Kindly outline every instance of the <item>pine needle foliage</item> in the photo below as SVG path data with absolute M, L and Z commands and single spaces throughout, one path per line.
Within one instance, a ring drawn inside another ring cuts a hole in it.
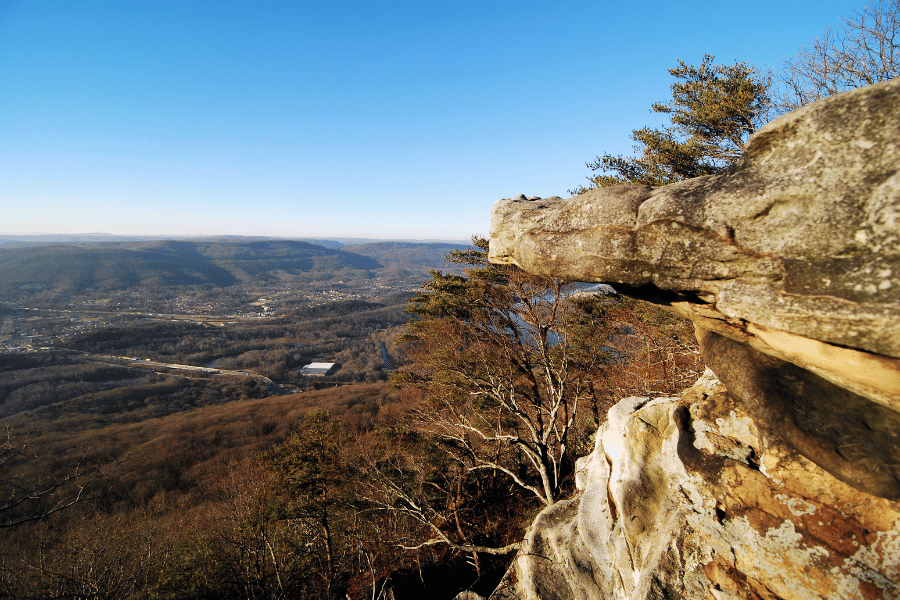
M 661 129 L 646 127 L 632 131 L 636 156 L 603 154 L 585 165 L 598 174 L 588 177 L 588 186 L 580 186 L 569 193 L 580 194 L 592 189 L 627 183 L 661 186 L 696 177 L 717 173 L 737 161 L 749 136 L 768 120 L 770 103 L 768 93 L 770 80 L 746 61 L 729 65 L 716 65 L 712 55 L 705 55 L 699 67 L 680 62 L 668 72 L 678 80 L 671 86 L 672 98 L 669 102 L 652 104 L 651 111 L 670 115 L 672 125 Z

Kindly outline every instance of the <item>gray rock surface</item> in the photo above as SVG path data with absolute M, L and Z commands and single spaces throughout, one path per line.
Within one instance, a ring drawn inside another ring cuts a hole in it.
M 709 372 L 679 399 L 625 399 L 611 410 L 592 454 L 579 462 L 578 495 L 545 510 L 537 519 L 510 574 L 492 598 L 695 598 L 699 599 L 842 598 L 900 598 L 900 79 L 830 97 L 773 121 L 750 138 L 741 161 L 723 173 L 663 187 L 621 186 L 596 190 L 567 200 L 518 197 L 496 203 L 492 215 L 490 259 L 540 274 L 584 281 L 613 283 L 619 291 L 655 302 L 693 320 Z

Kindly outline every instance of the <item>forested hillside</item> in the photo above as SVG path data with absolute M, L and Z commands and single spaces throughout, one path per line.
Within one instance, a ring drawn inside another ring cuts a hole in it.
M 60 293 L 79 294 L 89 291 L 93 293 L 142 287 L 170 287 L 200 285 L 227 287 L 239 282 L 260 282 L 314 272 L 328 272 L 344 269 L 371 270 L 383 267 L 376 260 L 359 254 L 299 241 L 278 240 L 252 241 L 163 241 L 30 245 L 7 248 L 0 246 L 0 290 L 11 290 L 22 285 L 32 289 L 54 289 Z
M 607 405 L 624 394 L 672 392 L 699 367 L 688 325 L 657 309 L 582 286 L 522 277 L 514 271 L 486 267 L 482 249 L 470 247 L 448 252 L 450 263 L 428 264 L 432 249 L 386 244 L 367 248 L 380 263 L 438 268 L 417 294 L 374 282 L 357 288 L 335 279 L 288 287 L 262 285 L 229 304 L 216 304 L 216 296 L 204 288 L 169 305 L 190 312 L 176 314 L 136 311 L 124 304 L 113 312 L 104 291 L 60 308 L 38 309 L 12 305 L 2 321 L 10 351 L 0 354 L 0 422 L 7 436 L 0 452 L 0 598 L 75 597 L 88 587 L 109 598 L 381 597 L 389 591 L 397 598 L 452 598 L 461 588 L 489 591 L 503 574 L 528 522 L 545 502 L 529 491 L 540 477 L 528 468 L 524 453 L 476 440 L 461 445 L 459 416 L 481 420 L 473 430 L 485 434 L 484 423 L 509 423 L 513 416 L 494 398 L 477 399 L 479 377 L 506 377 L 501 355 L 522 352 L 509 383 L 528 402 L 543 360 L 535 352 L 542 348 L 550 366 L 570 361 L 565 381 L 578 403 L 566 407 L 570 424 L 555 476 L 553 502 L 573 493 L 573 457 L 586 449 Z M 544 342 L 504 348 L 504 327 L 515 327 L 526 337 L 545 330 Z M 246 261 L 248 249 L 208 246 L 216 260 Z M 334 362 L 336 371 L 325 377 L 304 377 L 301 366 L 318 361 Z M 52 327 L 59 335 L 25 336 L 32 344 L 22 348 L 15 329 Z M 495 463 L 472 463 L 465 453 L 484 458 L 487 449 Z M 542 322 L 552 304 L 562 321 Z M 161 242 L 158 251 L 173 254 L 181 246 Z M 486 306 L 499 321 L 482 321 Z M 460 375 L 481 364 L 471 381 Z M 478 267 L 459 276 L 463 266 Z

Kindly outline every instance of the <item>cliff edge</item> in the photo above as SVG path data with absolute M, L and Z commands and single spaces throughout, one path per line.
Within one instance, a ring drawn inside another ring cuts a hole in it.
M 579 462 L 578 496 L 543 511 L 531 529 L 524 549 L 495 598 L 900 598 L 900 79 L 830 97 L 774 120 L 750 138 L 741 161 L 722 173 L 658 188 L 623 186 L 595 190 L 569 199 L 520 197 L 497 202 L 492 213 L 490 259 L 543 275 L 614 284 L 619 290 L 660 304 L 694 321 L 708 373 L 680 398 L 623 400 L 611 410 L 592 454 Z

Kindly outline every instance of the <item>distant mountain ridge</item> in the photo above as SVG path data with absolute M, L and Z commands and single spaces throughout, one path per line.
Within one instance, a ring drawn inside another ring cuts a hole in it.
M 51 289 L 64 294 L 121 290 L 145 286 L 159 287 L 196 286 L 228 287 L 237 283 L 268 282 L 344 270 L 371 271 L 386 268 L 418 270 L 442 266 L 445 253 L 459 245 L 445 244 L 419 244 L 407 242 L 380 242 L 350 246 L 329 247 L 300 240 L 244 238 L 209 238 L 198 240 L 160 240 L 53 243 L 10 243 L 0 245 L 0 292 L 14 288 Z
M 385 265 L 396 265 L 403 268 L 438 268 L 445 264 L 444 258 L 451 250 L 469 247 L 471 244 L 442 242 L 434 243 L 415 243 L 399 241 L 382 241 L 378 242 L 343 246 L 346 250 L 370 257 Z
M 223 287 L 237 283 L 237 278 L 227 270 L 199 257 L 173 257 L 145 250 L 122 248 L 106 242 L 87 245 L 59 244 L 10 249 L 0 248 L 0 289 L 5 286 L 53 287 L 61 292 L 78 293 L 86 289 L 103 290 L 125 289 L 142 285 L 193 285 L 210 284 Z
M 314 238 L 306 237 L 274 238 L 255 236 L 228 235 L 222 236 L 177 236 L 155 235 L 121 235 L 98 232 L 96 233 L 70 234 L 0 234 L 0 246 L 23 243 L 28 244 L 100 242 L 145 241 L 161 241 L 165 240 L 184 241 L 266 241 L 275 239 L 280 240 L 301 241 L 332 248 L 336 248 L 349 245 L 358 245 L 374 243 L 391 242 L 418 244 L 444 243 L 455 245 L 467 245 L 469 240 L 448 240 L 426 239 L 415 240 L 405 239 L 396 240 L 390 239 L 342 237 L 320 237 Z

